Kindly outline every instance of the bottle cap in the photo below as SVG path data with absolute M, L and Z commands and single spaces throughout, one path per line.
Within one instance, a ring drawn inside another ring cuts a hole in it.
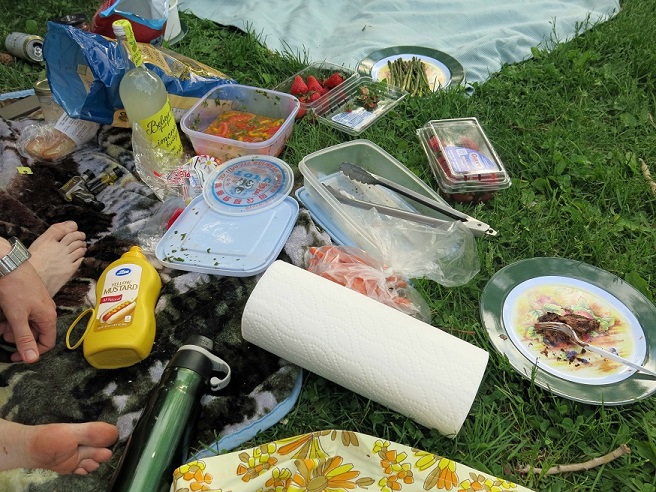
M 127 252 L 122 255 L 122 257 L 129 257 L 146 258 L 146 257 L 142 252 L 142 251 L 141 247 L 137 246 L 132 246 Z
M 51 96 L 52 92 L 47 79 L 42 79 L 34 83 L 34 91 L 37 96 Z

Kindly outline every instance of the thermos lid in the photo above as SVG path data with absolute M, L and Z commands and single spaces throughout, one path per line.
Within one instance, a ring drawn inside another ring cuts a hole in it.
M 198 335 L 190 337 L 184 345 L 180 347 L 167 366 L 190 369 L 196 372 L 209 382 L 213 391 L 223 388 L 229 383 L 231 375 L 231 370 L 228 364 L 213 353 L 213 344 L 211 340 L 202 336 Z M 219 373 L 224 374 L 222 378 L 215 376 Z

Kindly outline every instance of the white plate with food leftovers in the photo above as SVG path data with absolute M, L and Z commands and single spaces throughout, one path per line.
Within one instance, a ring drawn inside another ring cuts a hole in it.
M 634 369 L 585 349 L 561 333 L 543 329 L 541 323 L 548 322 L 566 323 L 572 327 L 580 339 L 650 369 L 656 369 L 656 359 L 649 357 L 656 351 L 656 338 L 645 328 L 656 315 L 656 308 L 643 294 L 626 282 L 606 271 L 579 261 L 559 258 L 534 258 L 517 262 L 502 269 L 491 278 L 483 291 L 480 308 L 482 321 L 497 349 L 508 357 L 509 362 L 518 372 L 538 385 L 564 397 L 587 403 L 613 405 L 629 403 L 650 396 L 656 389 L 656 378 L 638 372 Z

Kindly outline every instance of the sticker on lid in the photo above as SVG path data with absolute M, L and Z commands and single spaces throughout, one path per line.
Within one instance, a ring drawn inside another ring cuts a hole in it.
M 257 213 L 273 207 L 285 199 L 289 194 L 293 186 L 293 172 L 290 166 L 280 159 L 267 155 L 247 155 L 230 160 L 224 163 L 221 168 L 211 175 L 204 184 L 203 195 L 208 205 L 217 212 L 228 215 L 248 215 Z
M 499 166 L 493 161 L 479 151 L 464 147 L 453 145 L 447 145 L 444 149 L 448 163 L 450 163 L 452 168 L 455 173 L 471 173 L 495 171 L 499 171 Z

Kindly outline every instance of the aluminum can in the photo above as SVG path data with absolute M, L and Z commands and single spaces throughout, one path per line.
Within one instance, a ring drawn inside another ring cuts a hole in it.
M 8 52 L 17 57 L 25 59 L 29 61 L 39 63 L 43 61 L 43 38 L 39 36 L 18 32 L 12 32 L 7 37 L 5 41 L 5 47 Z

